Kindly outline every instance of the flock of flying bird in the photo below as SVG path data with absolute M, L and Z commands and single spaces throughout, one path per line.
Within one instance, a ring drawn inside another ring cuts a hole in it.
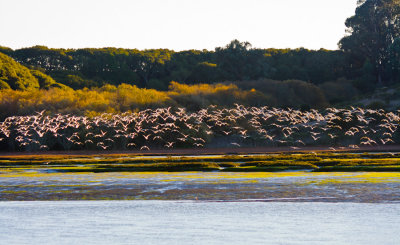
M 292 109 L 283 109 L 264 107 L 246 107 L 239 104 L 232 108 L 220 108 L 213 106 L 194 112 L 188 112 L 183 108 L 170 108 L 147 109 L 136 113 L 108 114 L 90 118 L 83 116 L 64 115 L 58 114 L 50 116 L 43 111 L 30 116 L 15 116 L 6 118 L 0 125 L 0 149 L 10 151 L 69 150 L 137 150 L 144 151 L 154 149 L 213 147 L 224 147 L 289 146 L 295 149 L 304 146 L 320 146 L 357 148 L 361 145 L 373 145 L 396 144 L 400 140 L 398 127 L 400 121 L 399 112 L 388 112 L 381 110 L 363 109 L 359 108 L 343 109 L 329 108 L 322 111 L 315 110 L 303 111 Z

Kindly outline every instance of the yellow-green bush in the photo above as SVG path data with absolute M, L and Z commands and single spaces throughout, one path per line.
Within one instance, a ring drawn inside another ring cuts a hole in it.
M 139 88 L 135 85 L 123 84 L 116 86 L 107 84 L 102 87 L 89 89 L 87 88 L 76 90 L 66 87 L 51 87 L 48 89 L 18 90 L 4 89 L 0 91 L 0 118 L 15 115 L 23 115 L 32 114 L 36 111 L 46 110 L 49 113 L 68 113 L 80 115 L 94 115 L 105 112 L 110 113 L 116 113 L 139 110 L 147 108 L 151 108 L 173 106 L 185 107 L 189 110 L 197 110 L 213 104 L 223 106 L 232 106 L 236 103 L 248 106 L 273 106 L 280 105 L 282 98 L 277 98 L 267 93 L 254 89 L 244 90 L 233 84 L 202 84 L 190 85 L 171 82 L 169 91 L 160 91 L 152 89 Z M 290 98 L 295 102 L 300 103 L 314 103 L 320 106 L 324 99 L 319 100 L 314 97 L 307 99 Z M 306 94 L 309 92 L 306 85 Z

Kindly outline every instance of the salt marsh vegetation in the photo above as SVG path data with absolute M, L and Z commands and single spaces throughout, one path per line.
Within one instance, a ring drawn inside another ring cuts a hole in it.
M 18 155 L 0 156 L 0 168 L 3 170 L 28 170 L 62 172 L 125 172 L 168 171 L 172 172 L 179 171 L 195 171 L 258 172 L 301 170 L 317 172 L 374 171 L 381 171 L 385 172 L 394 171 L 400 171 L 400 153 L 343 153 L 321 152 L 313 152 L 309 153 L 286 153 L 243 155 L 223 155 L 175 156 L 171 155 L 167 156 L 144 156 L 133 154 L 71 155 Z

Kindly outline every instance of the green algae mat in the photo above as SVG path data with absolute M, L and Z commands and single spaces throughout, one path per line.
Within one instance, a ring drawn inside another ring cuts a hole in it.
M 31 171 L 44 172 L 48 171 L 57 172 L 134 172 L 157 171 L 210 171 L 233 172 L 267 172 L 295 170 L 304 170 L 316 172 L 376 171 L 389 172 L 387 171 L 395 172 L 400 171 L 400 153 L 317 153 L 315 153 L 285 154 L 231 155 L 177 156 L 145 156 L 124 154 L 106 155 L 75 155 L 27 155 L 5 156 L 0 157 L 0 167 L 2 172 L 11 171 Z

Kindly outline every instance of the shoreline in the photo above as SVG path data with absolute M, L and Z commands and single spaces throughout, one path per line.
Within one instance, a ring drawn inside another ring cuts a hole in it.
M 346 149 L 336 150 L 321 148 L 307 148 L 285 151 L 281 148 L 266 149 L 252 148 L 248 151 L 241 151 L 237 153 L 223 153 L 220 148 L 212 152 L 208 151 L 204 153 L 187 149 L 186 154 L 181 151 L 168 152 L 169 154 L 153 152 L 144 153 L 124 152 L 103 153 L 95 152 L 80 152 L 76 154 L 69 152 L 46 154 L 25 153 L 17 154 L 0 155 L 0 171 L 32 171 L 40 173 L 56 172 L 60 173 L 73 172 L 158 172 L 188 172 L 192 171 L 211 172 L 278 172 L 298 170 L 317 172 L 358 172 L 362 171 L 373 172 L 400 172 L 400 152 L 397 147 L 387 148 L 377 148 L 370 149 L 366 148 L 350 151 Z

